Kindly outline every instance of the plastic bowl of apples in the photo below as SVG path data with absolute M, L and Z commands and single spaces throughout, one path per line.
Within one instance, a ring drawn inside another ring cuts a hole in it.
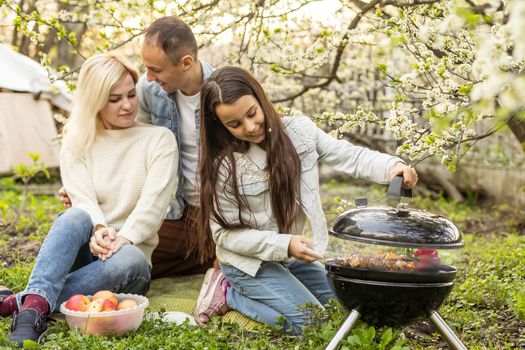
M 131 331 L 137 330 L 143 320 L 144 310 L 149 304 L 147 297 L 134 294 L 114 293 L 104 290 L 96 293 L 92 296 L 87 296 L 79 294 L 73 296 L 61 304 L 60 311 L 65 315 L 66 321 L 70 329 L 78 329 L 80 333 L 96 335 L 114 335 L 119 336 L 124 335 Z

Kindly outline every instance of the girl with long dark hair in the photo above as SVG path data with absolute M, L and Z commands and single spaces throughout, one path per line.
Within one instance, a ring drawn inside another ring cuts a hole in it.
M 308 303 L 322 307 L 333 295 L 327 283 L 325 269 L 315 261 L 321 258 L 327 244 L 327 227 L 319 193 L 318 160 L 348 174 L 385 184 L 396 175 L 401 174 L 405 177 L 405 187 L 414 187 L 417 181 L 416 172 L 399 158 L 366 149 L 332 137 L 321 130 L 307 117 L 283 118 L 275 109 L 259 83 L 249 72 L 236 66 L 217 69 L 203 86 L 201 92 L 200 179 L 200 244 L 204 246 L 214 239 L 222 273 L 231 286 L 227 288 L 226 297 L 229 306 L 260 322 L 275 325 L 280 317 L 284 317 L 285 327 L 300 334 L 305 321 L 299 306 Z M 313 239 L 306 238 L 302 233 L 307 218 L 313 232 Z

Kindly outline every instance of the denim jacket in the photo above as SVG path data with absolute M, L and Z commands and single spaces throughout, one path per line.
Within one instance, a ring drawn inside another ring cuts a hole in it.
M 237 181 L 240 195 L 245 197 L 250 210 L 243 210 L 241 215 L 250 228 L 229 230 L 223 228 L 212 219 L 209 223 L 216 246 L 217 258 L 223 263 L 231 265 L 254 277 L 263 261 L 284 261 L 288 259 L 288 247 L 292 234 L 302 234 L 306 218 L 310 223 L 317 251 L 323 253 L 327 247 L 328 237 L 327 222 L 322 208 L 319 187 L 318 161 L 332 166 L 337 170 L 358 178 L 364 178 L 379 183 L 388 183 L 388 171 L 398 162 L 404 162 L 399 158 L 353 145 L 345 140 L 339 140 L 327 134 L 320 129 L 307 117 L 282 118 L 282 123 L 298 154 L 301 162 L 300 195 L 299 199 L 302 211 L 295 219 L 291 232 L 279 233 L 277 223 L 272 214 L 266 167 L 266 152 L 256 144 L 251 144 L 246 153 L 234 153 Z M 226 163 L 220 168 L 217 202 L 213 205 L 220 206 L 227 221 L 231 223 L 239 223 L 239 211 L 231 190 L 231 182 L 226 182 L 228 177 Z
M 185 204 L 183 196 L 183 181 L 180 151 L 180 132 L 179 128 L 180 114 L 176 101 L 176 91 L 168 93 L 155 81 L 148 82 L 145 74 L 140 77 L 137 86 L 137 91 L 139 99 L 139 110 L 137 120 L 154 125 L 166 127 L 174 133 L 176 138 L 179 152 L 178 156 L 179 160 L 178 173 L 179 180 L 177 189 L 172 198 L 166 215 L 166 219 L 175 220 L 180 218 L 184 212 Z M 200 61 L 204 80 L 208 79 L 214 69 L 209 64 Z M 195 110 L 195 121 L 196 129 L 197 147 L 199 146 L 200 124 L 200 109 Z

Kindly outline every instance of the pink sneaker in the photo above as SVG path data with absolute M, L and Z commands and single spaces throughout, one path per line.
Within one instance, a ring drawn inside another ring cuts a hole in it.
M 222 271 L 213 268 L 209 268 L 206 272 L 193 315 L 198 324 L 202 326 L 206 324 L 210 320 L 211 316 L 217 315 L 218 316 L 223 315 L 230 310 L 226 301 L 226 292 L 230 285 L 225 278 Z

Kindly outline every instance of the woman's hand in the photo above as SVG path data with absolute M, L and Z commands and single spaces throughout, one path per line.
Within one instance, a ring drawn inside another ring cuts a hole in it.
M 312 245 L 315 243 L 310 239 L 302 235 L 293 235 L 290 241 L 288 249 L 288 255 L 297 258 L 297 259 L 307 263 L 310 263 L 323 258 L 323 257 L 312 249 L 307 246 L 307 244 Z
M 128 244 L 132 244 L 132 242 L 124 237 L 122 236 L 117 236 L 113 242 L 111 242 L 111 254 L 115 254 L 123 245 Z
M 403 187 L 409 189 L 415 187 L 418 181 L 418 177 L 415 169 L 401 162 L 397 162 L 389 172 L 389 181 L 391 181 L 395 176 L 402 175 L 404 179 L 403 183 Z
M 96 229 L 90 240 L 89 245 L 91 253 L 96 256 L 100 259 L 104 261 L 108 258 L 113 254 L 112 242 L 116 239 L 116 231 L 114 228 L 101 226 L 102 227 Z
M 58 194 L 58 198 L 62 203 L 66 209 L 68 209 L 72 206 L 71 201 L 64 187 L 63 187 L 59 189 Z

